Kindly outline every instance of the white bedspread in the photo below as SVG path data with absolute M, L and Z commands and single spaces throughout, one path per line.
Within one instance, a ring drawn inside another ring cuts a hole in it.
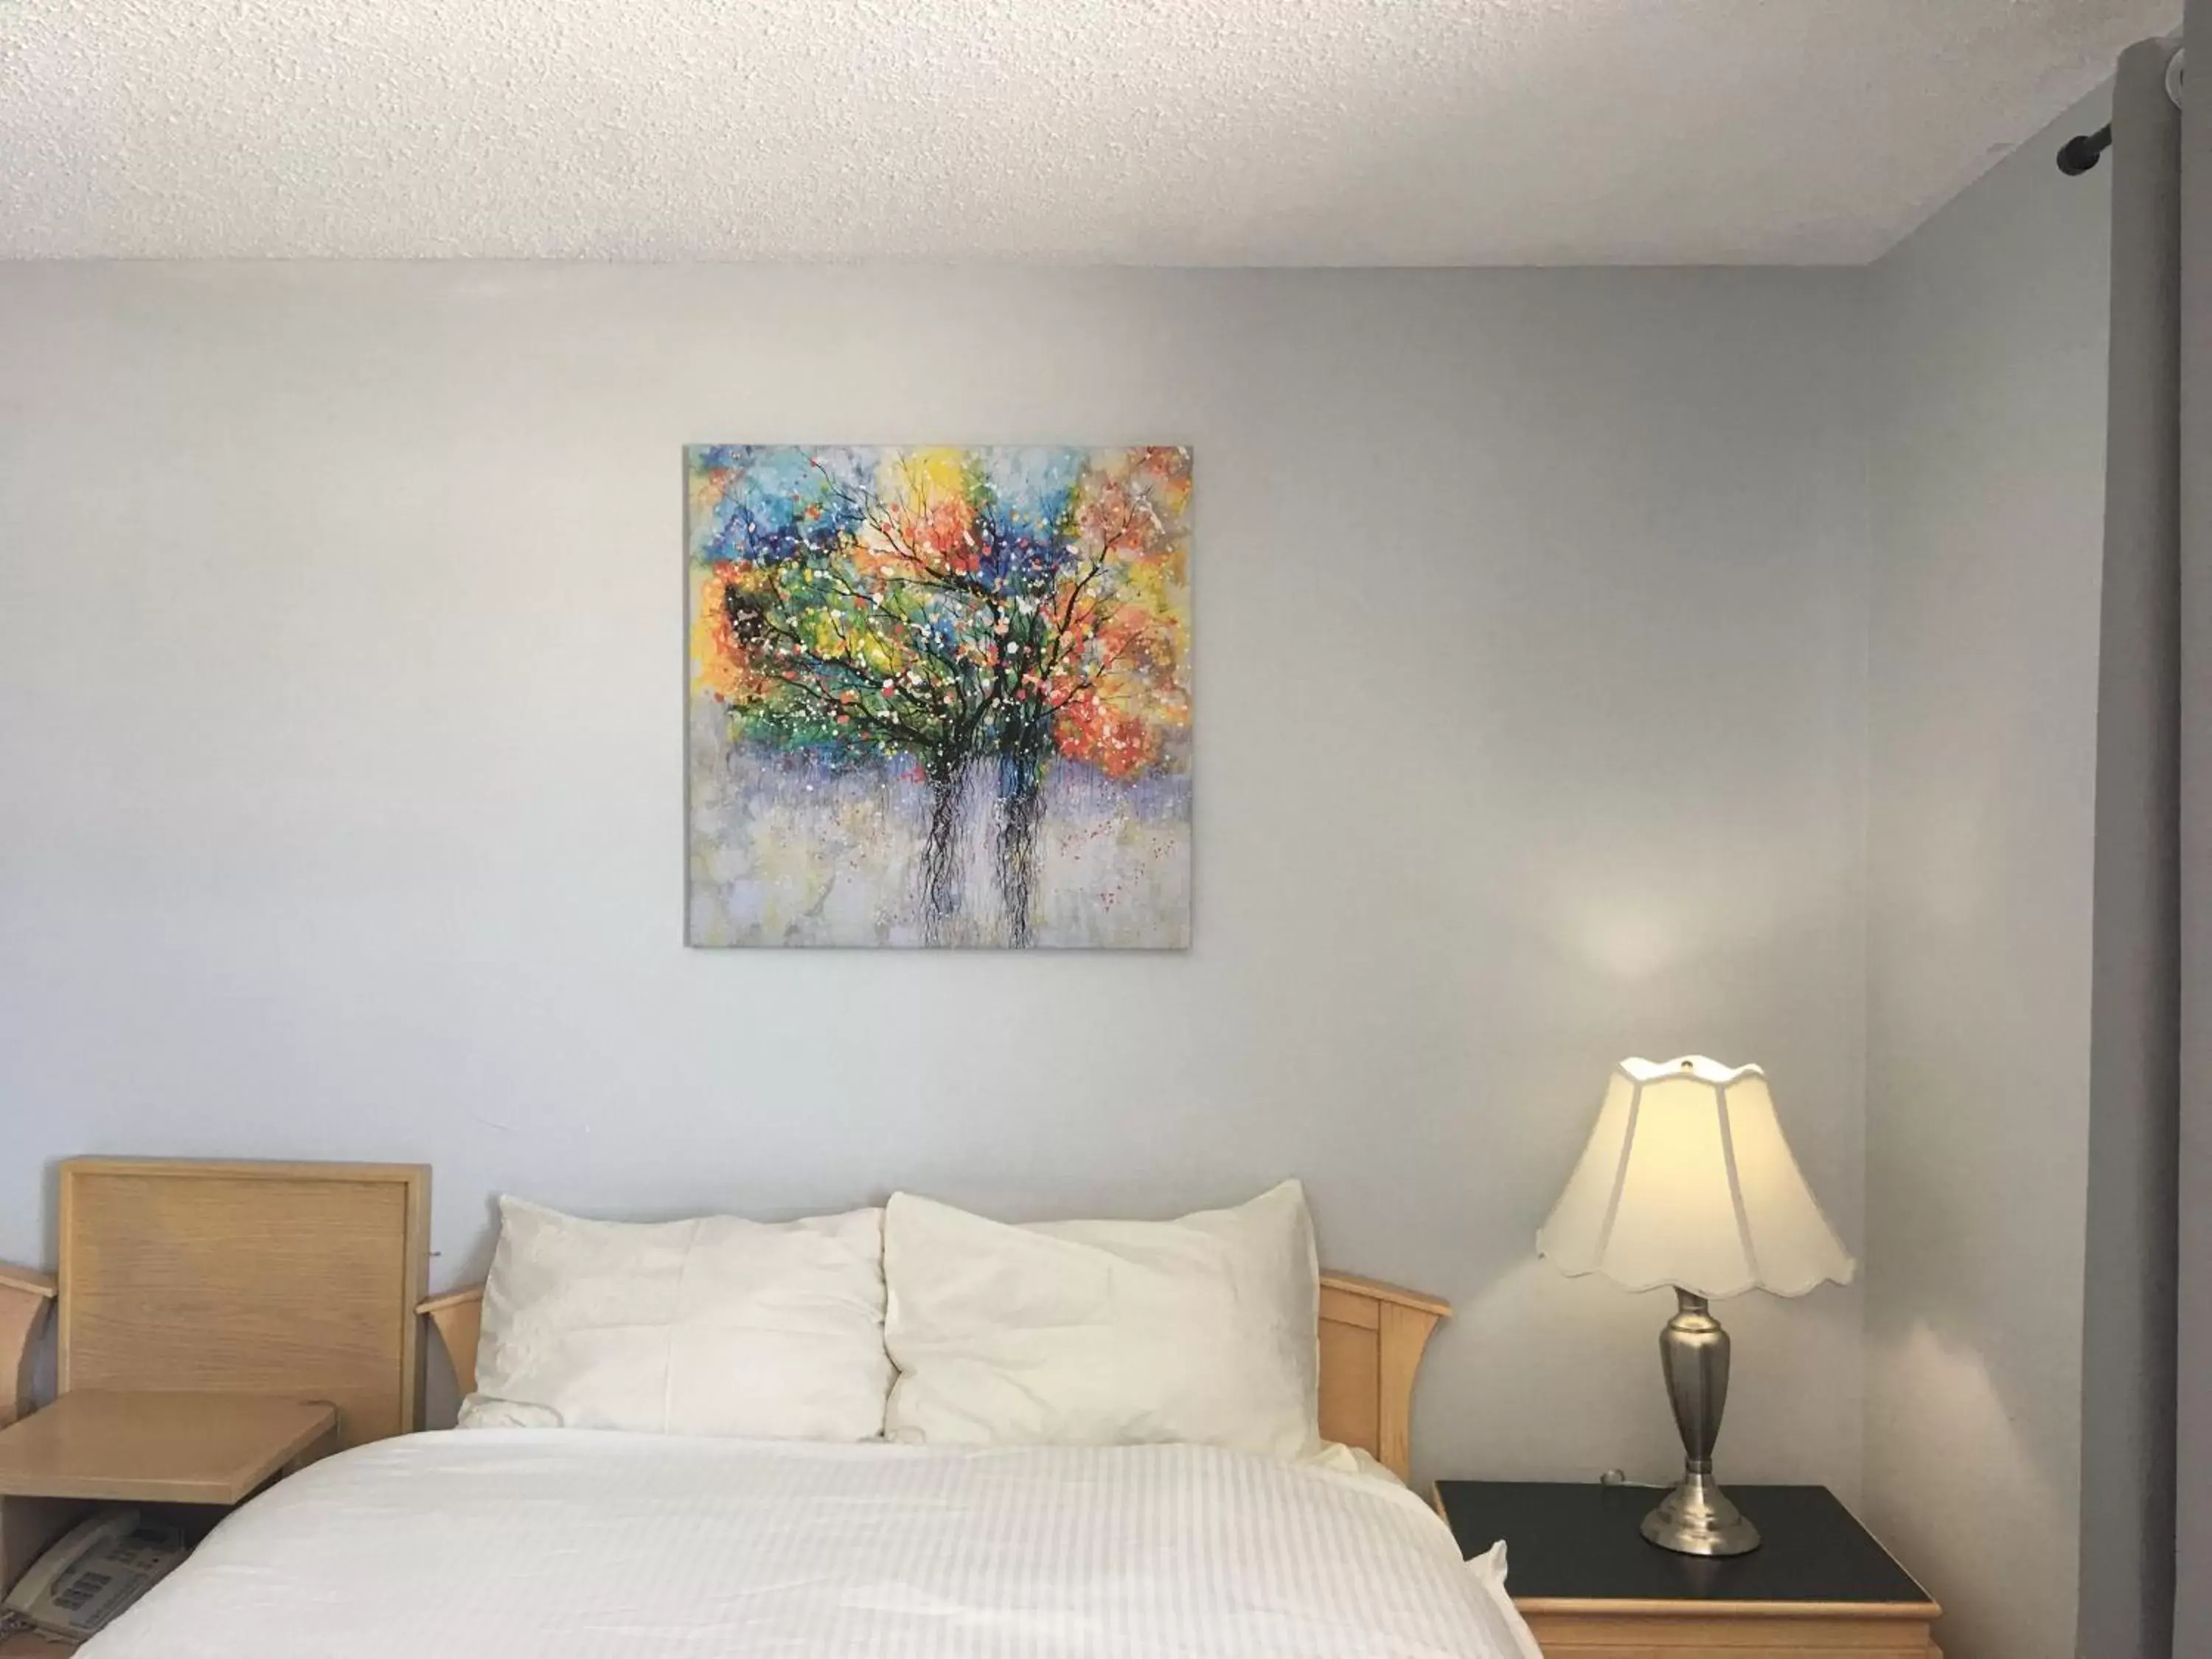
M 1534 1647 L 1483 1565 L 1462 1563 L 1443 1525 L 1410 1493 L 1388 1482 L 1193 1445 L 982 1450 L 704 1440 L 630 1434 L 516 1430 L 419 1434 L 378 1443 L 315 1464 L 226 1520 L 186 1564 L 84 1650 L 90 1659 L 852 1659 L 1176 1656 L 1176 1659 L 1534 1659 Z

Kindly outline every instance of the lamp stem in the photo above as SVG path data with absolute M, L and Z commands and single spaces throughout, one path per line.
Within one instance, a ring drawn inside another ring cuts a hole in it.
M 1650 1542 L 1678 1553 L 1707 1556 L 1733 1556 L 1758 1547 L 1758 1531 L 1712 1480 L 1712 1457 L 1728 1392 L 1730 1340 L 1703 1296 L 1677 1287 L 1678 1310 L 1662 1330 L 1660 1342 L 1662 1373 L 1685 1451 L 1684 1478 L 1642 1522 L 1642 1534 Z

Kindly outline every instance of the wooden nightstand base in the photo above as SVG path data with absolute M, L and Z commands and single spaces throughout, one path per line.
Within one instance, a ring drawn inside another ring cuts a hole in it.
M 1583 1602 L 1533 1599 L 1516 1602 L 1547 1659 L 1942 1659 L 1929 1634 L 1937 1607 L 1918 1609 L 1892 1604 L 1877 1609 L 1814 1604 Z
M 37 1632 L 22 1632 L 0 1638 L 0 1659 L 68 1659 L 76 1652 L 80 1644 L 70 1643 Z

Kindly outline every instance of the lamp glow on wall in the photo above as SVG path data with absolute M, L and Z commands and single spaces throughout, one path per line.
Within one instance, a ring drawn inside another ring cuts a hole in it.
M 1668 1550 L 1707 1556 L 1738 1555 L 1758 1547 L 1759 1533 L 1714 1481 L 1711 1458 L 1728 1389 L 1729 1340 L 1708 1302 L 1757 1288 L 1795 1297 L 1825 1282 L 1850 1283 L 1856 1267 L 1821 1212 L 1785 1140 L 1764 1073 L 1756 1066 L 1729 1067 L 1700 1055 L 1664 1062 L 1626 1059 L 1615 1069 L 1587 1146 L 1552 1213 L 1537 1235 L 1537 1250 L 1570 1276 L 1599 1273 L 1630 1291 L 1674 1287 L 1679 1310 L 1661 1333 L 1662 1366 L 1686 1455 L 1685 1477 L 1643 1521 L 1643 1536 Z

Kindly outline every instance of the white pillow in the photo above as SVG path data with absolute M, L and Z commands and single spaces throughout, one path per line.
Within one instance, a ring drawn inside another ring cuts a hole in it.
M 537 1425 L 736 1437 L 856 1442 L 880 1437 L 891 1370 L 883 1341 L 882 1214 L 874 1209 L 770 1225 L 722 1216 L 653 1224 L 585 1220 L 511 1197 L 501 1199 L 501 1230 L 485 1292 L 475 1392 L 462 1406 L 461 1427 Z
M 1301 1186 L 1293 1180 L 1237 1208 L 1196 1213 L 1171 1222 L 1079 1221 L 1008 1226 L 904 1192 L 891 1197 L 885 1214 L 886 1343 L 899 1372 L 886 1414 L 886 1436 L 902 1442 L 971 1445 L 1200 1443 L 1296 1458 L 1317 1445 L 1318 1273 L 1311 1225 Z

